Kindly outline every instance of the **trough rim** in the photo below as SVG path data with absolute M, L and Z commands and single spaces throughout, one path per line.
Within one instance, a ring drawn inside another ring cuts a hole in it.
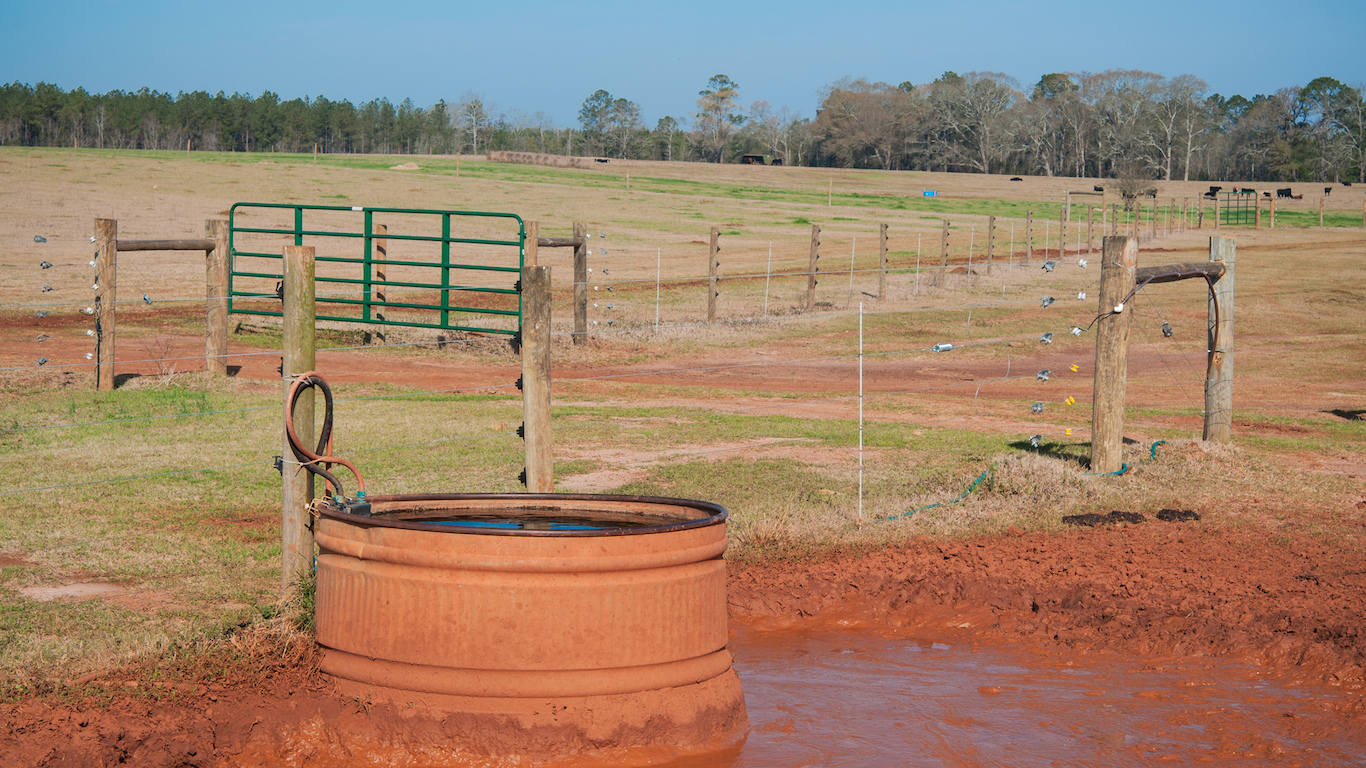
M 698 500 L 667 497 L 609 494 L 536 493 L 416 493 L 378 495 L 368 498 L 372 508 L 389 502 L 479 500 L 512 501 L 523 507 L 534 506 L 544 510 L 548 505 L 532 505 L 525 502 L 595 501 L 680 507 L 690 508 L 705 513 L 704 517 L 660 525 L 586 530 L 537 530 L 464 527 L 386 519 L 380 515 L 368 516 L 349 513 L 331 504 L 320 504 L 318 510 L 320 516 L 355 526 L 402 529 L 446 534 L 565 538 L 586 538 L 611 536 L 647 535 L 701 528 L 724 523 L 728 517 L 728 509 L 718 504 Z

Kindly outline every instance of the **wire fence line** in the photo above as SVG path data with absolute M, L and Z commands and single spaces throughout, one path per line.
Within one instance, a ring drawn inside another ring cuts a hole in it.
M 618 329 L 613 328 L 608 331 L 625 332 L 647 328 L 658 330 L 677 330 L 709 326 L 742 325 L 803 320 L 815 321 L 833 318 L 860 316 L 858 312 L 845 311 L 841 312 L 807 312 L 800 315 L 733 318 L 712 323 L 700 322 L 651 325 L 644 324 L 635 328 L 628 326 Z M 1039 303 L 1040 299 L 1022 299 L 1009 301 L 976 302 L 969 304 L 937 305 L 868 311 L 862 315 L 890 315 L 912 313 L 1021 307 Z M 491 337 L 473 337 L 328 347 L 318 348 L 317 353 L 380 349 L 388 347 L 441 347 L 458 344 L 488 343 Z M 160 364 L 193 360 L 227 359 L 269 356 L 280 356 L 278 351 L 230 352 L 219 355 L 200 355 L 173 357 L 158 357 L 129 360 L 115 360 L 119 365 Z M 99 362 L 64 362 L 44 359 L 42 363 L 29 365 L 0 367 L 0 371 L 39 369 L 51 363 L 55 369 L 98 367 Z M 564 338 L 579 335 L 571 331 L 553 332 L 552 337 Z
M 631 378 L 734 370 L 744 368 L 769 368 L 838 361 L 849 362 L 857 359 L 916 354 L 935 354 L 957 350 L 1038 339 L 1056 334 L 1065 339 L 1065 330 L 1046 331 L 1041 330 L 1027 334 L 987 339 L 949 340 L 933 345 L 866 353 L 833 355 L 715 366 L 697 366 L 574 377 L 564 377 L 552 380 L 558 384 L 602 380 L 617 380 Z M 750 324 L 795 321 L 824 321 L 856 317 L 903 315 L 928 312 L 967 312 L 967 332 L 971 333 L 972 313 L 979 310 L 1020 308 L 1040 304 L 1040 297 L 1006 300 L 1003 293 L 1000 300 L 932 304 L 925 306 L 852 311 L 849 307 L 842 311 L 812 312 L 795 315 L 732 318 L 715 323 L 656 323 L 653 327 L 658 330 L 687 330 L 705 326 Z M 975 403 L 984 385 L 1035 378 L 1046 381 L 1045 371 L 1010 374 L 1011 358 L 1007 357 L 1005 375 L 974 378 L 959 382 L 853 395 L 843 395 L 785 403 L 771 403 L 740 409 L 734 413 L 760 413 L 807 407 L 824 403 L 844 403 L 858 400 L 943 391 L 976 386 L 973 398 Z M 41 425 L 0 430 L 0 434 L 28 431 L 185 418 L 195 416 L 218 416 L 235 413 L 275 410 L 281 406 L 269 405 L 179 414 L 167 414 L 55 425 Z M 135 482 L 170 476 L 225 470 L 260 465 L 260 461 L 170 471 L 125 477 L 90 480 L 72 483 L 0 491 L 3 494 L 36 493 L 104 483 Z M 319 356 L 332 352 L 407 347 L 425 347 L 488 342 L 487 338 L 460 338 L 446 340 L 369 344 L 318 349 Z M 487 384 L 427 392 L 418 392 L 337 399 L 356 402 L 512 387 L 511 383 L 497 382 Z M 455 438 L 380 446 L 356 450 L 350 453 L 363 453 L 426 446 L 488 438 L 491 434 L 464 438 Z M 118 362 L 125 365 L 140 363 L 161 363 L 205 359 L 204 354 L 190 357 L 158 358 Z M 723 279 L 751 279 L 779 277 L 789 274 L 770 271 L 719 276 Z M 646 279 L 600 279 L 559 285 L 571 285 L 644 283 Z M 836 276 L 861 275 L 885 272 L 882 268 L 857 270 L 851 255 L 850 270 L 833 272 Z M 1053 264 L 1053 270 L 1042 264 L 997 264 L 1001 268 L 1041 268 L 1047 273 L 1073 265 Z M 228 353 L 217 357 L 228 358 L 279 356 L 279 350 L 256 352 Z M 671 282 L 703 282 L 711 277 L 670 278 Z M 916 272 L 943 270 L 944 265 L 918 265 Z M 623 327 L 618 329 L 596 331 L 597 334 L 629 333 L 634 329 Z M 203 298 L 195 297 L 162 301 L 204 302 Z M 0 368 L 3 371 L 33 369 L 33 366 Z M 59 365 L 53 367 L 83 367 L 94 363 Z M 1044 309 L 1054 302 L 1052 297 L 1043 297 Z M 1166 366 L 1177 386 L 1182 384 L 1173 372 Z M 808 272 L 792 272 L 792 277 L 806 277 Z M 355 290 L 336 293 L 354 296 Z M 573 333 L 555 333 L 560 339 Z M 558 428 L 573 429 L 574 425 L 565 424 Z M 889 265 L 885 271 L 892 272 L 898 269 Z M 1085 269 L 1085 263 L 1077 263 L 1076 268 Z M 910 271 L 909 266 L 899 271 Z M 132 299 L 127 303 L 139 303 Z M 1040 293 L 1049 289 L 1042 287 Z M 998 412 L 994 409 L 989 414 Z

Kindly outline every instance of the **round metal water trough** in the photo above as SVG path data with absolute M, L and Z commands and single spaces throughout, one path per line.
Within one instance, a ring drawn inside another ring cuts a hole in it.
M 317 523 L 316 632 L 324 651 L 321 666 L 345 695 L 421 707 L 453 722 L 484 751 L 573 751 L 583 745 L 701 745 L 738 731 L 746 721 L 742 692 L 728 652 L 724 554 L 726 509 L 706 502 L 650 497 L 553 494 L 433 494 L 372 497 L 372 517 L 325 507 Z

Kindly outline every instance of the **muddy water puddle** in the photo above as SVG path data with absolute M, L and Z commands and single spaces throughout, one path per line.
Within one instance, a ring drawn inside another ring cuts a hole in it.
M 1133 658 L 1114 654 L 1072 654 L 929 640 L 905 629 L 828 625 L 779 631 L 736 628 L 730 643 L 743 684 L 751 726 L 742 741 L 708 753 L 683 755 L 668 749 L 618 751 L 539 764 L 519 758 L 478 759 L 449 746 L 421 749 L 387 740 L 382 744 L 351 743 L 330 758 L 317 749 L 339 736 L 306 729 L 293 733 L 283 753 L 238 760 L 240 765 L 334 768 L 368 765 L 480 768 L 625 768 L 630 765 L 675 768 L 791 768 L 795 766 L 1069 766 L 1145 765 L 1163 763 L 1226 766 L 1366 766 L 1366 721 L 1339 710 L 1355 694 L 1317 685 L 1299 686 L 1266 677 L 1254 666 L 1226 660 Z
M 725 752 L 672 763 L 757 768 L 772 766 L 1105 766 L 1159 762 L 1241 765 L 1253 760 L 1281 765 L 1363 765 L 1366 736 L 1332 708 L 1336 692 L 1320 688 L 1298 688 L 1264 679 L 1255 668 L 1236 663 L 1201 660 L 1138 660 L 1116 656 L 1062 657 L 927 641 L 890 629 L 830 627 L 777 632 L 739 631 L 731 645 L 744 686 L 752 728 L 743 744 Z

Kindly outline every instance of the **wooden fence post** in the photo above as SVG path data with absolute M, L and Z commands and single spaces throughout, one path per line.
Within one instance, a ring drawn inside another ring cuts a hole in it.
M 525 481 L 529 493 L 553 493 L 553 439 L 551 427 L 551 363 L 550 352 L 551 310 L 551 267 L 528 264 L 522 270 L 523 313 L 521 335 L 522 379 L 524 415 L 525 459 Z
M 1085 251 L 1089 254 L 1092 252 L 1094 215 L 1094 208 L 1088 202 L 1087 209 L 1087 238 Z
M 573 344 L 578 345 L 586 344 L 588 327 L 587 310 L 588 300 L 587 223 L 577 222 L 573 224 L 573 237 L 580 242 L 573 251 L 573 271 L 574 323 Z
M 293 378 L 315 368 L 315 251 L 313 246 L 284 246 L 283 251 L 283 350 L 282 364 L 284 419 L 291 418 L 288 394 Z M 296 462 L 287 436 L 282 431 L 283 448 L 282 483 L 282 589 L 288 590 L 312 573 L 314 556 L 314 536 L 308 504 L 314 497 L 314 477 Z M 300 394 L 293 418 L 295 434 L 311 450 L 314 446 L 314 390 L 310 389 Z
M 814 310 L 815 298 L 815 291 L 817 284 L 817 279 L 819 252 L 819 239 L 820 227 L 813 223 L 811 232 L 806 309 L 809 312 Z
M 1226 267 L 1223 276 L 1214 282 L 1208 305 L 1208 370 L 1205 386 L 1205 413 L 1202 439 L 1223 443 L 1231 442 L 1234 361 L 1233 350 L 1235 308 L 1234 303 L 1236 244 L 1232 238 L 1212 237 L 1210 241 L 1209 261 L 1222 261 Z
M 1134 287 L 1138 245 L 1137 239 L 1129 237 L 1109 237 L 1103 240 L 1099 308 L 1100 317 L 1097 321 L 1090 467 L 1092 473 L 1111 473 L 1120 470 L 1123 463 L 1122 439 L 1127 372 L 1127 349 L 1133 311 L 1130 305 L 1120 305 Z
M 387 302 L 387 224 L 377 224 L 373 226 L 372 283 L 372 300 L 382 303 Z M 387 343 L 387 335 L 382 324 L 372 334 L 369 330 L 365 334 L 365 343 L 369 344 L 376 339 L 381 344 Z M 373 319 L 383 321 L 387 319 L 382 307 L 373 310 Z
M 986 236 L 987 240 L 986 253 L 986 273 L 989 277 L 992 272 L 996 222 L 995 216 L 989 216 Z
M 716 306 L 716 301 L 719 294 L 717 290 L 718 275 L 719 233 L 718 227 L 713 226 L 710 231 L 708 276 L 707 321 L 709 325 L 715 322 Z
M 1027 210 L 1026 215 L 1024 238 L 1025 238 L 1025 253 L 1024 262 L 1026 265 L 1030 263 L 1032 256 L 1032 211 Z
M 1212 210 L 1214 222 L 1214 229 L 1217 230 L 1220 228 L 1220 208 L 1218 198 L 1216 197 L 1213 202 Z
M 1198 200 L 1199 208 L 1197 222 L 1197 229 L 1203 229 L 1204 207 L 1204 200 L 1203 196 Z M 1272 204 L 1274 209 L 1274 200 Z
M 1112 208 L 1111 207 L 1110 235 L 1117 236 L 1119 228 L 1118 226 L 1119 220 L 1120 204 L 1111 204 Z
M 221 375 L 227 374 L 228 304 L 228 233 L 226 221 L 210 219 L 205 222 L 205 237 L 214 241 L 214 248 L 206 253 L 206 312 L 205 365 L 208 372 Z
M 1270 215 L 1270 228 L 1275 228 L 1275 220 L 1276 198 L 1272 197 L 1270 200 L 1269 217 Z
M 1254 198 L 1256 205 L 1256 212 L 1254 218 L 1254 229 L 1261 229 L 1261 215 L 1260 198 Z
M 938 279 L 938 285 L 942 288 L 945 284 L 948 261 L 949 227 L 949 221 L 945 218 L 942 223 L 941 248 L 941 266 Z
M 114 377 L 116 314 L 117 252 L 117 220 L 96 218 L 95 225 L 97 248 L 95 274 L 95 282 L 98 287 L 95 294 L 96 340 L 96 391 L 108 391 L 114 389 Z
M 1325 198 L 1321 195 L 1319 202 L 1319 226 L 1321 229 L 1324 225 L 1324 202 Z
M 882 223 L 880 227 L 879 264 L 879 273 L 878 296 L 879 300 L 885 297 L 885 289 L 888 258 L 888 224 Z

